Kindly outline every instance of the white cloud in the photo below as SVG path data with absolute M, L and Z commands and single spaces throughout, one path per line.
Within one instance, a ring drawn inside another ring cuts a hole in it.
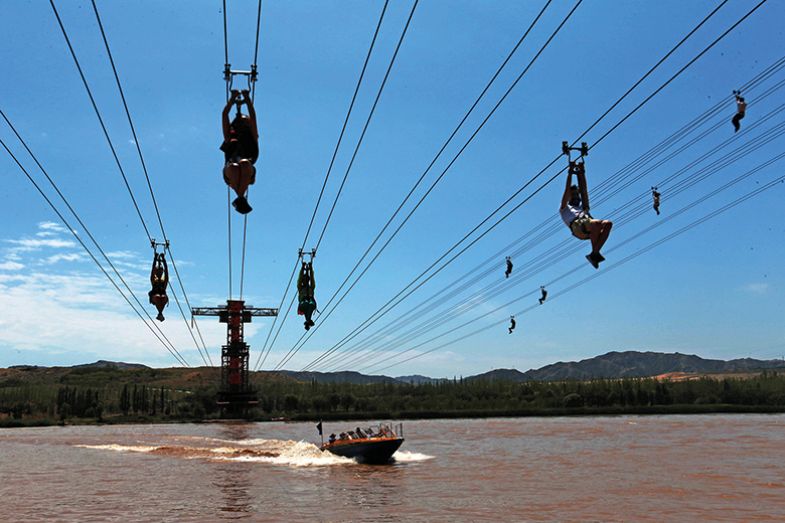
M 6 242 L 16 246 L 12 249 L 16 252 L 28 252 L 40 250 L 44 248 L 68 248 L 75 247 L 76 243 L 70 240 L 54 239 L 42 239 L 24 238 L 19 240 L 5 240 Z
M 770 285 L 767 283 L 749 283 L 743 286 L 742 285 L 742 290 L 746 292 L 759 295 L 764 294 L 769 291 Z
M 75 253 L 58 254 L 50 256 L 41 261 L 42 263 L 48 265 L 52 265 L 57 263 L 61 261 L 71 262 L 72 261 L 81 261 L 86 259 L 82 253 L 74 252 Z
M 25 267 L 24 265 L 15 261 L 5 261 L 7 262 L 0 263 L 0 270 L 8 270 L 12 271 L 19 270 Z
M 56 222 L 41 222 L 37 225 L 39 229 L 45 231 L 52 231 L 64 233 L 69 231 L 60 224 Z

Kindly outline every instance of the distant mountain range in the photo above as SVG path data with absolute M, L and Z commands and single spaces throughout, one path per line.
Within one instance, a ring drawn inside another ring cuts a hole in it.
M 775 369 L 785 369 L 785 362 L 781 360 L 759 360 L 748 358 L 727 361 L 702 358 L 698 356 L 674 353 L 628 351 L 620 352 L 613 351 L 603 355 L 575 362 L 560 362 L 523 372 L 513 369 L 499 369 L 465 379 L 492 379 L 512 381 L 547 381 L 571 379 L 582 380 L 597 378 L 614 378 L 647 377 L 677 372 L 702 374 L 748 372 Z
M 530 381 L 581 380 L 605 378 L 649 377 L 672 373 L 711 374 L 724 373 L 738 373 L 777 369 L 785 371 L 785 360 L 761 360 L 746 358 L 727 361 L 702 358 L 698 356 L 674 353 L 628 351 L 620 352 L 613 351 L 602 355 L 576 362 L 560 362 L 522 372 L 516 369 L 497 369 L 481 374 L 462 378 L 466 380 L 500 380 L 518 382 Z M 386 383 L 410 383 L 414 384 L 435 383 L 446 379 L 415 375 L 392 377 L 380 375 L 367 375 L 350 371 L 333 372 L 259 371 L 260 375 L 277 374 L 299 381 L 316 381 L 320 383 L 346 383 L 363 384 Z M 94 363 L 73 366 L 74 369 L 95 368 L 110 368 L 131 370 L 150 369 L 145 365 L 101 360 Z M 21 365 L 9 369 L 33 369 L 37 367 Z M 193 374 L 197 369 L 184 369 Z

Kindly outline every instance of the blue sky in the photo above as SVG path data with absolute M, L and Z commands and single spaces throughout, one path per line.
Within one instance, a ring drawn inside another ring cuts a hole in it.
M 741 133 L 733 138 L 731 92 L 783 56 L 785 4 L 770 0 L 594 149 L 586 161 L 590 190 L 722 99 L 728 102 L 711 122 L 727 123 L 592 210 L 599 218 L 708 153 L 713 154 L 683 177 L 761 135 L 772 140 L 677 195 L 664 191 L 661 218 L 649 212 L 613 231 L 606 250 L 640 233 L 640 237 L 610 254 L 599 277 L 517 318 L 517 332 L 508 336 L 505 324 L 384 371 L 388 374 L 469 375 L 501 367 L 528 368 L 591 357 L 612 350 L 676 351 L 714 358 L 780 358 L 785 351 L 784 222 L 779 218 L 785 187 L 782 183 L 612 271 L 611 263 L 785 174 L 785 162 L 779 160 L 709 200 L 700 197 L 785 150 L 785 140 L 771 129 L 783 122 L 781 89 L 756 102 L 756 98 L 785 78 L 783 69 L 746 94 L 750 105 Z M 585 1 L 365 276 L 285 368 L 300 369 L 345 336 L 435 260 L 559 153 L 561 140 L 573 140 L 702 19 L 718 2 Z M 226 301 L 228 289 L 226 189 L 221 176 L 220 111 L 224 102 L 222 2 L 97 1 L 168 234 L 192 305 L 214 306 Z M 257 181 L 251 193 L 244 297 L 251 306 L 277 307 L 306 229 L 383 2 L 377 1 L 266 1 L 263 6 L 256 105 L 261 136 Z M 324 305 L 436 153 L 545 2 L 421 0 L 315 260 L 318 302 Z M 0 164 L 4 182 L 0 197 L 0 364 L 67 365 L 107 358 L 163 366 L 177 365 L 105 279 L 3 149 Z M 35 0 L 0 4 L 5 80 L 0 87 L 3 110 L 141 299 L 146 297 L 151 250 L 48 2 Z M 89 0 L 56 3 L 147 224 L 160 239 L 152 203 Z M 555 220 L 564 183 L 560 177 L 365 333 L 370 334 L 550 217 Z M 412 4 L 392 0 L 315 223 L 320 231 Z M 555 0 L 416 193 L 419 199 L 575 3 Z M 730 1 L 585 138 L 594 141 L 756 4 L 748 1 Z M 405 345 L 393 336 L 377 347 L 380 357 L 403 350 L 526 293 L 578 266 L 579 270 L 548 288 L 552 295 L 595 272 L 583 259 L 585 244 L 499 296 L 481 295 L 460 317 Z M 245 69 L 253 59 L 256 1 L 232 1 L 228 9 L 230 62 Z M 200 358 L 173 302 L 161 327 L 193 366 Z M 564 226 L 515 259 L 517 277 L 570 235 Z M 412 356 L 537 303 L 535 294 L 460 331 L 407 353 Z M 289 317 L 264 368 L 277 364 L 303 333 L 300 319 Z M 223 326 L 206 318 L 199 323 L 214 362 L 225 337 Z M 0 136 L 37 180 L 44 180 L 4 122 Z M 271 323 L 257 320 L 246 330 L 254 363 Z M 503 255 L 496 273 L 475 284 L 474 291 L 503 278 Z M 657 223 L 693 201 L 695 207 L 657 228 Z M 560 162 L 517 199 L 516 203 L 564 165 Z M 234 238 L 234 261 L 239 259 L 239 235 Z M 235 235 L 242 224 L 232 213 Z

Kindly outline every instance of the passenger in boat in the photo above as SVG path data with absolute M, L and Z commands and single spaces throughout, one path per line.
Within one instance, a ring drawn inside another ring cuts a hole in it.
M 340 440 L 344 440 L 348 438 L 347 437 L 346 433 L 342 432 L 341 434 L 340 432 L 339 438 Z
M 336 441 L 336 435 L 333 433 L 331 433 L 328 440 L 329 443 L 332 444 Z
M 358 426 L 355 430 L 355 431 L 359 438 L 366 438 L 367 436 Z
M 575 237 L 581 240 L 590 240 L 592 251 L 586 258 L 595 269 L 599 269 L 599 264 L 606 259 L 599 252 L 607 240 L 613 225 L 611 221 L 594 219 L 589 213 L 589 204 L 588 193 L 585 175 L 585 166 L 583 162 L 571 161 L 569 164 L 567 181 L 560 209 L 560 214 L 564 222 L 568 226 Z M 577 175 L 578 185 L 572 185 L 572 175 Z

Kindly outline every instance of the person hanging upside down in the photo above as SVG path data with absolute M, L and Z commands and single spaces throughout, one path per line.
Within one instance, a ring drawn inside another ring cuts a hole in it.
M 611 221 L 594 219 L 589 213 L 589 204 L 588 193 L 585 175 L 585 166 L 583 162 L 571 161 L 569 165 L 567 181 L 560 209 L 560 215 L 575 237 L 581 240 L 591 240 L 592 251 L 586 258 L 596 270 L 600 263 L 606 259 L 599 252 L 607 240 L 613 225 Z M 578 179 L 578 186 L 572 184 L 572 177 L 574 173 Z
M 511 257 L 507 256 L 509 257 L 506 257 L 506 266 L 505 277 L 508 279 L 513 269 L 513 264 L 511 260 Z
M 657 215 L 660 215 L 659 207 L 660 205 L 660 194 L 657 190 L 657 187 L 652 187 L 653 207 L 656 212 Z
M 154 258 L 153 265 L 151 270 L 150 279 L 152 287 L 148 294 L 150 303 L 154 305 L 158 311 L 157 320 L 164 321 L 164 317 L 162 313 L 163 309 L 167 306 L 169 300 L 166 291 L 168 283 L 168 267 L 165 258 L 164 253 L 156 253 Z
M 734 127 L 734 132 L 738 132 L 740 129 L 740 121 L 745 117 L 746 109 L 747 103 L 746 105 L 745 99 L 741 96 L 741 92 L 734 90 L 733 93 L 734 94 L 737 106 L 737 112 L 732 119 L 732 123 Z
M 246 194 L 249 186 L 255 183 L 256 170 L 254 166 L 259 154 L 258 139 L 258 132 L 254 107 L 248 90 L 243 90 L 242 94 L 234 89 L 222 113 L 223 142 L 220 148 L 225 154 L 225 165 L 223 170 L 224 180 L 236 193 L 237 197 L 232 203 L 233 207 L 241 214 L 246 214 L 252 211 L 252 207 L 247 203 Z M 238 112 L 233 120 L 229 122 L 229 113 L 233 104 L 238 105 Z M 242 104 L 246 105 L 249 115 L 244 115 L 239 111 Z
M 313 273 L 312 262 L 307 262 L 303 261 L 297 283 L 298 295 L 298 315 L 304 315 L 305 319 L 304 325 L 306 331 L 315 324 L 312 320 L 312 313 L 316 310 L 317 306 L 314 295 L 315 286 L 315 282 Z
M 547 298 L 548 293 L 544 286 L 542 286 L 540 287 L 541 291 L 541 297 L 539 300 L 539 304 L 542 305 Z
M 512 333 L 516 327 L 516 321 L 514 316 L 511 316 L 510 319 L 510 325 L 508 329 L 508 333 L 511 334 L 513 334 Z

